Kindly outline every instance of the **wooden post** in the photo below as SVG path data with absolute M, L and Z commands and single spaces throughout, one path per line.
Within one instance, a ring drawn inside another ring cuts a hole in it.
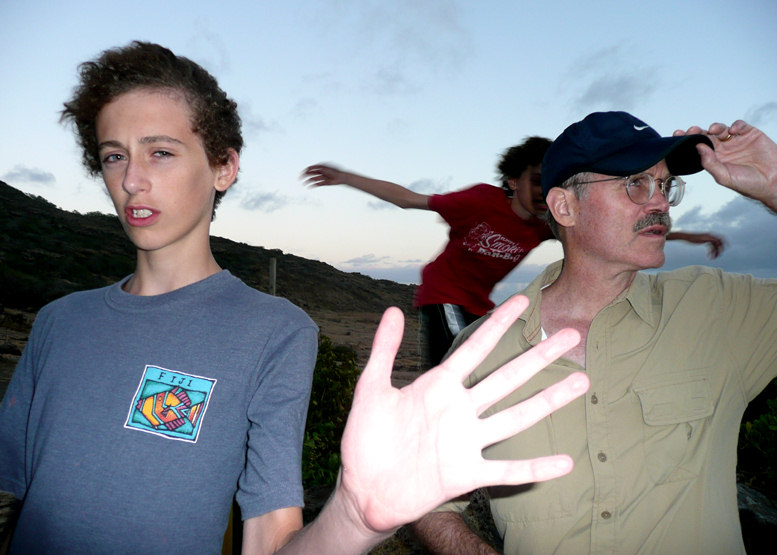
M 269 274 L 269 278 L 270 294 L 274 296 L 276 295 L 276 276 L 277 260 L 275 257 L 271 257 L 270 260 Z

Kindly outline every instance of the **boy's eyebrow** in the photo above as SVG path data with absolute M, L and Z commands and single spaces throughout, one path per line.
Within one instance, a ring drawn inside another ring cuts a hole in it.
M 151 144 L 161 142 L 170 142 L 184 145 L 184 143 L 176 138 L 165 135 L 155 135 L 151 136 L 143 137 L 138 141 L 142 144 Z M 111 140 L 98 143 L 98 149 L 120 147 L 124 146 L 119 141 Z
M 159 142 L 171 142 L 180 144 L 184 144 L 183 142 L 173 137 L 165 135 L 157 135 L 155 136 L 150 136 L 141 138 L 139 142 L 142 144 L 147 144 Z

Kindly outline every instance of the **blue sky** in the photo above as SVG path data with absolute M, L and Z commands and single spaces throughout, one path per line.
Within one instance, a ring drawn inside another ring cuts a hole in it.
M 0 179 L 28 193 L 41 195 L 66 210 L 112 212 L 101 182 L 87 178 L 70 130 L 58 124 L 58 113 L 76 82 L 77 65 L 108 48 L 139 39 L 161 43 L 205 66 L 240 107 L 247 146 L 242 156 L 239 182 L 225 197 L 213 226 L 213 234 L 330 263 L 338 268 L 403 282 L 417 282 L 420 267 L 441 249 L 447 229 L 433 212 L 397 210 L 347 188 L 306 189 L 297 178 L 304 166 L 324 161 L 430 193 L 458 189 L 477 182 L 493 182 L 498 154 L 532 134 L 555 138 L 567 125 L 596 110 L 629 110 L 667 136 L 676 128 L 742 118 L 777 138 L 776 2 L 772 0 L 623 2 L 530 1 L 312 1 L 132 2 L 118 5 L 86 1 L 60 2 L 1 0 L 0 71 Z M 714 264 L 730 270 L 777 276 L 772 243 L 777 236 L 777 220 L 760 207 L 718 187 L 707 175 L 689 177 L 684 204 L 672 210 L 678 229 L 715 231 L 727 239 L 728 249 Z M 560 257 L 560 248 L 551 242 L 539 248 L 497 289 L 497 300 L 521 287 L 548 262 Z M 668 267 L 707 262 L 704 248 L 669 244 Z

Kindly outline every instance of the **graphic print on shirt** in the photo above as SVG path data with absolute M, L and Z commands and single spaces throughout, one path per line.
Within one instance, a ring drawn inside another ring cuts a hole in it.
M 499 258 L 516 262 L 520 262 L 527 251 L 521 245 L 509 239 L 503 235 L 493 230 L 488 223 L 482 222 L 471 229 L 463 241 L 463 246 L 470 252 L 495 258 Z
M 171 439 L 196 443 L 212 392 L 217 380 L 166 369 L 156 366 L 146 365 L 140 383 L 131 403 L 127 420 L 124 427 L 158 435 Z

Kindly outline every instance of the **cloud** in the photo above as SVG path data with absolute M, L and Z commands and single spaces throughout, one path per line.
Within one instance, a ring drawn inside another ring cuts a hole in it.
M 199 19 L 195 21 L 196 34 L 188 39 L 186 48 L 188 52 L 195 53 L 187 56 L 206 68 L 214 75 L 225 75 L 230 69 L 231 65 L 230 61 L 229 50 L 218 34 L 211 32 L 211 22 Z
M 706 256 L 706 248 L 699 245 L 692 245 L 679 241 L 669 242 L 666 247 L 667 261 L 664 269 L 671 269 L 688 265 L 697 264 L 719 267 L 730 272 L 750 274 L 761 277 L 777 277 L 777 258 L 774 254 L 774 244 L 771 239 L 777 237 L 777 217 L 760 204 L 744 197 L 736 197 L 711 214 L 707 215 L 702 214 L 699 206 L 691 210 L 675 221 L 675 229 L 682 229 L 686 231 L 711 232 L 723 237 L 726 243 L 725 249 L 719 258 L 710 261 Z
M 241 101 L 239 104 L 239 112 L 241 119 L 244 132 L 250 136 L 257 136 L 264 133 L 282 132 L 282 127 L 276 122 L 268 122 L 262 117 L 254 114 L 251 101 Z
M 389 256 L 383 256 L 379 257 L 373 254 L 366 254 L 361 256 L 347 260 L 343 262 L 344 264 L 355 265 L 360 265 L 369 264 L 371 265 L 378 264 L 387 260 L 389 260 Z
M 363 86 L 366 91 L 382 95 L 387 95 L 391 96 L 398 95 L 407 95 L 415 93 L 419 91 L 420 87 L 407 77 L 403 71 L 396 67 L 382 67 L 373 73 L 370 79 Z
M 613 106 L 626 110 L 631 110 L 653 94 L 661 85 L 659 72 L 654 68 L 634 67 L 635 61 L 638 57 L 629 52 L 629 45 L 622 43 L 604 48 L 585 56 L 580 57 L 573 61 L 569 75 L 562 85 L 565 90 L 571 91 L 574 96 L 573 103 L 576 109 L 587 112 L 605 108 L 610 110 Z M 569 83 L 576 83 L 571 87 Z
M 745 120 L 749 123 L 755 126 L 760 127 L 773 122 L 777 122 L 777 102 L 768 102 L 747 111 L 745 118 Z
M 589 84 L 586 89 L 576 101 L 576 106 L 585 111 L 589 111 L 599 108 L 605 108 L 614 106 L 626 110 L 631 110 L 644 99 L 650 96 L 657 87 L 657 83 L 651 79 L 646 79 L 644 75 L 633 72 L 629 72 L 621 75 L 613 74 L 602 75 Z
M 291 198 L 276 192 L 258 192 L 256 193 L 248 193 L 244 195 L 240 202 L 240 206 L 245 209 L 252 211 L 259 211 L 269 213 L 285 207 L 294 202 Z
M 415 259 L 411 260 L 396 260 L 389 256 L 377 256 L 371 252 L 345 261 L 337 265 L 339 269 L 349 272 L 358 272 L 377 279 L 385 279 L 406 284 L 416 284 L 420 282 L 420 271 L 427 261 Z
M 358 3 L 358 11 L 349 3 L 335 2 L 329 5 L 324 15 L 325 21 L 320 27 L 330 36 L 339 28 L 347 28 L 349 36 L 356 30 L 360 49 L 348 52 L 349 57 L 363 64 L 364 68 L 359 74 L 362 89 L 380 95 L 405 95 L 412 94 L 419 90 L 430 75 L 455 76 L 461 74 L 461 69 L 471 57 L 474 49 L 473 42 L 461 20 L 461 14 L 457 5 L 446 0 L 422 0 L 414 2 L 387 2 L 366 0 Z
M 319 106 L 318 102 L 313 97 L 305 97 L 298 100 L 292 108 L 292 116 L 298 119 L 307 119 Z
M 42 185 L 52 185 L 57 181 L 53 173 L 37 168 L 32 168 L 21 165 L 16 165 L 8 172 L 2 176 L 2 180 L 12 184 L 15 182 L 36 183 Z

